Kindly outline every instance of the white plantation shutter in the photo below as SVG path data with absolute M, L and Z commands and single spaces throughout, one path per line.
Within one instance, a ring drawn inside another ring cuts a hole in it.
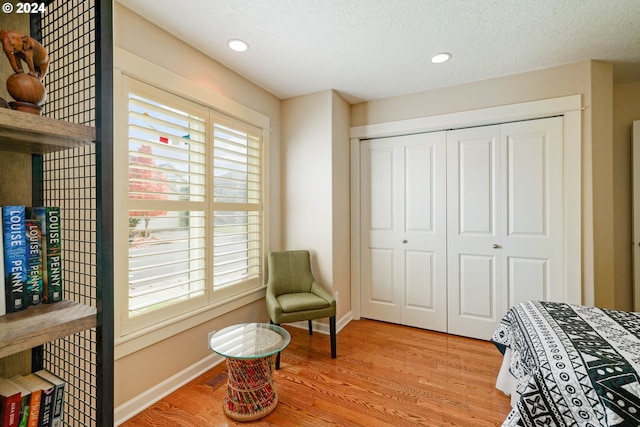
M 262 286 L 263 213 L 263 155 L 262 138 L 263 130 L 129 78 L 128 83 L 128 192 L 127 208 L 129 224 L 128 273 L 128 319 L 123 320 L 123 331 L 130 332 L 168 319 L 202 306 L 215 305 L 216 301 Z
M 262 193 L 261 178 L 262 174 L 261 165 L 261 129 L 218 115 L 214 118 L 213 131 L 213 183 L 214 205 L 214 289 L 219 290 L 231 284 L 243 283 L 250 284 L 260 283 L 261 275 L 261 250 L 262 232 L 261 197 Z
M 130 169 L 130 198 L 140 199 L 182 200 L 204 201 L 205 183 L 205 120 L 174 109 L 131 94 L 129 102 L 129 143 Z
M 188 112 L 186 108 L 179 108 L 185 102 L 179 98 L 159 100 L 130 92 L 129 100 L 129 318 L 154 311 L 196 297 L 202 297 L 205 292 L 206 253 L 205 246 L 205 211 L 206 111 Z

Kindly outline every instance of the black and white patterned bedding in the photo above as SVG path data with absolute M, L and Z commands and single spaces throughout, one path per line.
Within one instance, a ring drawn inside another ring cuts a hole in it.
M 513 306 L 502 320 L 491 339 L 503 354 L 510 354 L 509 370 L 515 381 L 516 398 L 514 407 L 502 426 L 640 426 L 640 388 L 638 372 L 640 368 L 640 313 L 617 311 L 560 303 L 530 301 Z

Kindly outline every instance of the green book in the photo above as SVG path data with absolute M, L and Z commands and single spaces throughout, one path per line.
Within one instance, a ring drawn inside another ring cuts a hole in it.
M 62 300 L 63 284 L 62 266 L 61 225 L 60 207 L 34 207 L 35 217 L 40 221 L 42 236 L 42 279 L 43 285 L 42 298 L 45 303 L 54 303 Z

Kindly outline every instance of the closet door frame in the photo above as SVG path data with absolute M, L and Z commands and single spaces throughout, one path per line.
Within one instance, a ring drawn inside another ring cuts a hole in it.
M 359 319 L 361 315 L 360 305 L 361 297 L 360 261 L 361 252 L 360 159 L 360 148 L 361 140 L 374 138 L 406 135 L 416 133 L 438 131 L 460 128 L 487 125 L 557 116 L 564 116 L 564 213 L 564 250 L 565 274 L 562 292 L 565 302 L 577 304 L 593 305 L 594 289 L 593 279 L 586 276 L 584 284 L 582 272 L 583 259 L 590 258 L 582 251 L 582 196 L 581 169 L 582 153 L 581 145 L 582 137 L 582 95 L 569 96 L 434 116 L 354 127 L 350 128 L 351 196 L 351 312 L 353 319 Z

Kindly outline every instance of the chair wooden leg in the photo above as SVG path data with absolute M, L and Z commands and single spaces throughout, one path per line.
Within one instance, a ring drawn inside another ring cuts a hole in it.
M 334 360 L 337 356 L 336 347 L 336 321 L 335 316 L 331 316 L 329 320 L 330 320 L 330 329 L 331 351 L 331 355 Z
M 308 320 L 308 323 L 309 335 L 312 335 L 313 333 L 312 324 L 312 320 Z

